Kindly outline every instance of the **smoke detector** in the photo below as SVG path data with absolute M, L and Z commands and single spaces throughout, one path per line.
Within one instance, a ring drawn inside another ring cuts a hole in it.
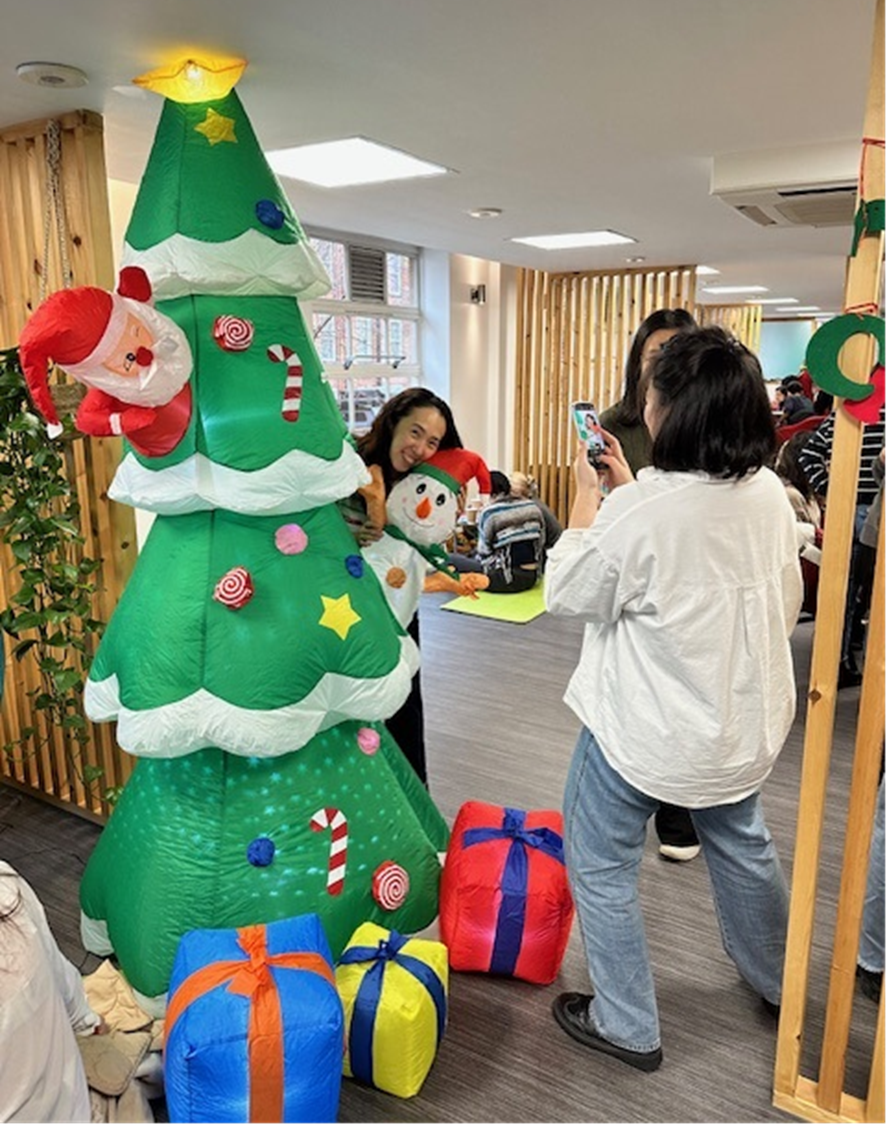
M 28 62 L 19 64 L 16 68 L 16 74 L 22 80 L 31 84 L 51 89 L 61 89 L 81 87 L 87 84 L 87 75 L 79 68 L 65 64 L 45 62 Z

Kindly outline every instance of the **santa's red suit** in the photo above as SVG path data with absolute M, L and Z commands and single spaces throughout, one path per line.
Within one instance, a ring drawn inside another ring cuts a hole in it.
M 20 337 L 20 360 L 34 404 L 53 429 L 60 424 L 47 380 L 49 363 L 54 363 L 89 388 L 77 412 L 74 423 L 80 431 L 96 436 L 125 435 L 136 450 L 147 456 L 162 456 L 174 449 L 188 428 L 192 407 L 189 379 L 193 363 L 187 338 L 174 322 L 152 307 L 149 278 L 139 267 L 127 267 L 121 273 L 117 294 L 90 286 L 64 290 L 51 295 L 31 316 Z

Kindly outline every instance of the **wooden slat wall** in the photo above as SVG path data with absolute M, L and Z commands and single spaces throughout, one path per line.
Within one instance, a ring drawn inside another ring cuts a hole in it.
M 26 123 L 0 131 L 0 347 L 13 347 L 27 318 L 39 302 L 44 240 L 46 120 Z M 74 285 L 92 284 L 112 290 L 115 283 L 101 116 L 85 110 L 61 116 L 61 179 L 69 237 L 68 254 Z M 98 618 L 108 621 L 134 563 L 136 548 L 134 512 L 107 500 L 107 491 L 120 457 L 120 439 L 83 438 L 69 443 L 65 449 L 68 477 L 75 485 L 81 507 L 85 554 L 102 560 L 94 611 Z M 91 725 L 85 764 L 104 766 L 105 774 L 98 783 L 86 791 L 61 731 L 43 729 L 49 741 L 40 751 L 30 746 L 12 760 L 0 753 L 0 778 L 92 817 L 104 817 L 109 810 L 99 793 L 107 787 L 123 784 L 132 770 L 132 760 L 117 748 L 112 724 Z M 22 728 L 31 724 L 29 695 L 39 680 L 27 657 L 21 665 L 7 658 L 5 691 L 0 721 L 0 744 L 17 739 Z M 8 548 L 0 546 L 0 603 L 5 604 L 19 586 Z M 57 234 L 53 226 L 47 269 L 47 294 L 64 287 Z
M 744 304 L 740 305 L 697 305 L 694 314 L 697 321 L 702 326 L 719 325 L 732 334 L 753 352 L 757 353 L 760 347 L 762 308 L 761 304 Z
M 862 426 L 842 409 L 838 399 L 829 474 L 828 506 L 818 593 L 818 608 L 808 687 L 803 766 L 797 823 L 784 979 L 772 1098 L 777 1107 L 812 1121 L 884 1122 L 885 1118 L 884 1020 L 886 992 L 882 992 L 866 1098 L 853 1097 L 843 1088 L 854 1001 L 855 974 L 871 838 L 884 745 L 885 715 L 885 595 L 884 522 L 882 513 L 855 742 L 838 906 L 835 917 L 825 1021 L 815 1079 L 801 1072 L 801 1053 L 808 1027 L 806 1012 L 811 952 L 818 907 L 817 890 L 825 817 L 829 802 L 829 773 L 835 723 L 837 671 L 841 648 L 856 503 L 856 489 L 862 445 Z M 884 0 L 877 0 L 867 103 L 862 135 L 874 142 L 861 163 L 866 175 L 857 200 L 883 198 L 885 174 Z M 863 236 L 856 256 L 849 259 L 845 282 L 844 308 L 881 308 L 883 299 L 884 231 Z M 841 351 L 843 375 L 860 383 L 868 383 L 875 357 L 874 339 L 856 334 Z
M 585 399 L 593 400 L 601 411 L 621 398 L 625 362 L 632 337 L 643 320 L 655 309 L 666 307 L 692 309 L 696 282 L 695 266 L 678 266 L 654 269 L 556 274 L 521 269 L 518 273 L 514 467 L 533 476 L 539 484 L 540 494 L 565 523 L 570 501 L 570 465 L 575 446 L 569 415 L 570 402 Z

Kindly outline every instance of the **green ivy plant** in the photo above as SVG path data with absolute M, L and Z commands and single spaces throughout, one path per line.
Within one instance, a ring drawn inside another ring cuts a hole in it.
M 43 715 L 46 729 L 62 728 L 68 761 L 87 788 L 96 784 L 104 773 L 102 767 L 87 764 L 84 752 L 90 736 L 82 705 L 85 678 L 103 623 L 92 616 L 96 573 L 102 563 L 84 555 L 78 498 L 65 472 L 65 439 L 50 441 L 43 422 L 31 409 L 17 349 L 0 350 L 0 539 L 10 547 L 19 585 L 0 612 L 0 628 L 12 638 L 12 655 L 17 661 L 34 660 L 39 674 L 39 686 L 30 692 L 32 710 Z M 3 745 L 2 750 L 8 756 L 36 754 L 48 740 L 35 722 L 22 728 L 18 739 Z M 74 433 L 70 418 L 64 420 L 68 438 Z M 102 793 L 104 799 L 113 801 L 115 794 L 109 790 Z

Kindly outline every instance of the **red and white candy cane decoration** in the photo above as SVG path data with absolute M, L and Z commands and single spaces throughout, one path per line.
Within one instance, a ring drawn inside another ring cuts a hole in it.
M 331 828 L 331 839 L 328 864 L 327 893 L 331 895 L 338 895 L 343 891 L 347 857 L 348 837 L 347 817 L 342 811 L 334 807 L 325 807 L 316 811 L 309 822 L 313 831 L 322 831 Z
M 297 354 L 288 346 L 281 344 L 273 344 L 267 350 L 267 357 L 275 362 L 284 362 L 287 366 L 287 375 L 281 413 L 285 421 L 292 422 L 298 421 L 301 403 L 303 367 Z

